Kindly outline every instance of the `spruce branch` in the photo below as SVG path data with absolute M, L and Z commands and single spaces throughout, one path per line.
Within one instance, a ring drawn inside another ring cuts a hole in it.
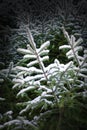
M 31 33 L 28 27 L 26 29 L 28 39 L 35 52 L 35 54 L 37 57 L 37 59 L 41 69 L 42 69 L 44 75 L 46 79 L 47 81 L 48 79 L 46 73 L 44 69 L 45 68 L 43 62 L 41 61 L 41 57 L 39 55 L 37 50 L 36 45 L 33 38 Z M 43 49 L 44 49 L 45 46 L 46 48 L 46 44 L 40 48 L 39 52 Z M 48 43 L 47 42 L 47 44 L 48 44 Z
M 69 50 L 66 54 L 66 55 L 70 60 L 72 58 L 76 61 L 77 65 L 76 64 L 74 68 L 76 72 L 76 76 L 74 77 L 78 77 L 79 79 L 79 77 L 86 78 L 87 77 L 85 73 L 86 73 L 87 69 L 87 64 L 86 66 L 87 61 L 87 57 L 86 50 L 84 52 L 84 56 L 80 56 L 79 51 L 83 51 L 82 45 L 81 47 L 80 45 L 83 40 L 81 39 L 83 38 L 79 38 L 76 42 L 75 37 L 74 35 L 71 35 L 71 38 L 68 33 L 68 32 L 65 31 L 64 27 L 62 27 L 63 32 L 67 40 L 69 45 L 64 45 L 59 47 L 59 49 L 61 49 L 65 48 L 63 49 L 67 48 Z M 75 79 L 76 82 L 77 80 L 77 78 L 73 78 Z M 81 83 L 80 80 L 79 82 Z
M 81 38 L 77 42 L 75 42 L 75 37 L 72 35 L 70 39 L 68 32 L 66 32 L 64 27 L 62 27 L 63 32 L 65 37 L 66 37 L 67 40 L 69 45 L 68 48 L 71 47 L 71 50 L 67 53 L 67 55 L 70 55 L 71 54 L 73 58 L 74 57 L 75 60 L 75 59 L 79 67 L 80 66 L 80 62 L 78 58 L 78 52 L 75 50 L 76 45 L 80 44 L 82 42 L 82 39 Z M 77 49 L 79 49 L 78 47 Z M 66 46 L 67 49 L 67 46 Z M 69 53 L 71 53 L 69 54 Z M 74 56 L 73 56 L 74 55 Z M 71 56 L 70 57 L 71 57 Z

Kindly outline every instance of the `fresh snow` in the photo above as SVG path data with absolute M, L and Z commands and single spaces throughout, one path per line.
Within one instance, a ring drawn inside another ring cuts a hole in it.
M 17 51 L 23 54 L 33 54 L 32 51 L 26 49 L 18 48 Z
M 63 49 L 67 48 L 71 49 L 71 46 L 69 45 L 62 45 L 64 46 L 60 46 L 59 49 Z
M 28 87 L 23 89 L 19 91 L 19 94 L 18 92 L 17 96 L 21 95 L 21 94 L 31 90 L 35 89 L 35 86 L 30 86 Z
M 50 44 L 50 42 L 48 41 L 44 43 L 43 43 L 40 48 L 38 52 L 38 53 L 47 48 Z

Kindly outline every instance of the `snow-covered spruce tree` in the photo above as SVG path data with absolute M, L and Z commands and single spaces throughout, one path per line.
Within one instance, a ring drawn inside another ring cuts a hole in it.
M 8 65 L 10 66 L 6 69 L 4 69 L 0 70 L 0 130 L 6 130 L 4 129 L 8 130 L 6 129 L 11 130 L 21 130 L 19 129 L 23 130 L 27 129 L 31 130 L 34 129 L 32 130 L 37 130 L 37 126 L 36 128 L 35 125 L 24 117 L 20 116 L 15 116 L 17 115 L 16 102 L 14 97 L 15 97 L 14 91 L 12 91 L 12 88 L 13 84 L 11 78 L 12 77 L 11 74 L 13 70 L 13 62 L 12 62 Z M 16 110 L 16 114 L 15 112 Z
M 66 53 L 66 55 L 68 58 L 69 59 L 73 59 L 73 64 L 74 62 L 76 69 L 75 67 L 76 75 L 77 78 L 75 83 L 78 82 L 79 84 L 80 82 L 79 87 L 84 86 L 86 87 L 87 85 L 85 81 L 84 81 L 87 77 L 87 50 L 85 50 L 87 49 L 83 50 L 83 47 L 79 45 L 82 43 L 82 40 L 83 42 L 82 38 L 79 38 L 76 42 L 76 37 L 75 39 L 74 35 L 71 35 L 71 38 L 65 30 L 63 26 L 62 30 L 63 28 L 63 32 L 67 40 L 69 45 L 68 46 L 66 45 L 60 46 L 59 49 L 61 49 L 65 48 L 70 50 Z M 82 50 L 84 54 L 82 55 L 81 56 L 81 52 Z M 73 85 L 75 86 L 76 84 Z
M 18 52 L 24 54 L 23 58 L 23 62 L 27 63 L 26 64 L 22 64 L 19 62 L 13 70 L 14 70 L 15 74 L 13 79 L 14 84 L 13 89 L 16 89 L 18 92 L 16 97 L 21 99 L 18 104 L 19 105 L 21 109 L 19 114 L 21 115 L 25 115 L 30 119 L 36 118 L 34 117 L 43 115 L 44 111 L 57 108 L 61 111 L 63 109 L 60 109 L 66 105 L 67 104 L 72 106 L 73 100 L 81 94 L 86 96 L 86 88 L 87 84 L 85 83 L 85 79 L 87 76 L 85 72 L 87 71 L 87 54 L 85 50 L 85 57 L 79 55 L 79 51 L 81 51 L 82 47 L 78 45 L 82 42 L 81 38 L 77 40 L 75 39 L 74 35 L 69 36 L 63 27 L 63 32 L 68 41 L 68 45 L 64 45 L 59 48 L 60 49 L 69 49 L 69 50 L 66 54 L 66 55 L 71 61 L 66 64 L 61 64 L 58 59 L 55 59 L 53 64 L 47 65 L 46 62 L 49 58 L 48 55 L 49 51 L 47 48 L 50 44 L 49 40 L 48 42 L 43 43 L 38 49 L 32 35 L 28 27 L 25 26 L 25 28 L 28 40 L 29 40 L 29 44 L 27 44 L 27 48 L 26 49 L 20 48 L 18 48 Z M 58 128 L 59 127 L 61 122 L 61 114 L 60 112 Z M 79 89 L 83 88 L 83 90 L 78 92 L 79 91 L 75 91 L 75 89 Z

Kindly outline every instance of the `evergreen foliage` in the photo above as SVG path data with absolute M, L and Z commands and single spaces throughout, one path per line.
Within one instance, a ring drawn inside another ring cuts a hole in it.
M 87 81 L 86 83 L 87 75 L 87 51 L 82 49 L 82 46 L 80 46 L 82 39 L 80 38 L 76 40 L 75 36 L 73 35 L 69 36 L 69 35 L 65 30 L 63 26 L 62 28 L 63 32 L 68 44 L 60 46 L 59 49 L 64 49 L 66 53 L 66 57 L 70 60 L 65 64 L 60 63 L 59 59 L 55 59 L 53 63 L 47 64 L 46 65 L 46 61 L 50 59 L 48 55 L 49 51 L 47 48 L 49 47 L 50 43 L 48 40 L 39 47 L 37 47 L 29 28 L 25 26 L 26 35 L 29 43 L 27 44 L 27 48 L 18 48 L 18 52 L 22 53 L 24 55 L 22 61 L 26 61 L 25 64 L 21 64 L 21 62 L 17 62 L 19 63 L 12 69 L 13 73 L 10 75 L 13 77 L 13 81 L 14 85 L 13 87 L 17 92 L 17 102 L 18 100 L 17 106 L 18 106 L 20 110 L 19 114 L 20 118 L 14 119 L 5 123 L 1 127 L 5 128 L 7 125 L 10 130 L 11 128 L 18 129 L 28 129 L 28 127 L 32 129 L 35 129 L 46 130 L 46 127 L 51 130 L 55 129 L 58 130 L 71 129 L 73 130 L 74 128 L 77 130 L 82 128 L 86 129 L 87 128 L 86 115 L 87 106 L 85 105 L 87 97 L 86 95 L 87 93 Z M 82 50 L 84 53 L 84 55 L 79 54 Z M 47 120 L 48 122 L 45 127 L 45 124 Z M 19 120 L 23 120 L 24 124 Z M 75 122 L 77 122 L 77 125 L 75 125 Z M 26 123 L 27 121 L 27 125 L 26 127 Z M 55 123 L 52 122 L 55 121 Z M 82 114 L 83 111 L 83 116 Z M 52 125 L 49 124 L 51 123 Z M 18 126 L 15 125 L 17 124 Z M 83 126 L 84 123 L 84 127 Z
M 85 9 L 87 2 L 86 0 L 79 1 L 75 6 L 74 0 L 62 0 L 58 2 L 57 0 L 53 1 L 48 0 L 44 0 L 43 4 L 40 5 L 40 0 L 33 0 L 28 2 L 27 0 L 10 1 L 6 0 L 4 4 L 3 1 L 0 6 L 0 15 L 2 15 L 0 18 L 0 46 L 2 49 L 0 52 L 1 57 L 0 58 L 0 130 L 63 130 L 74 130 L 87 130 L 87 67 L 87 35 L 86 16 L 87 14 Z M 15 64 L 13 68 L 13 63 L 11 63 L 7 69 L 3 69 L 8 65 L 10 61 L 14 61 Z M 30 30 L 27 25 L 26 27 L 23 23 L 29 24 Z M 6 10 L 6 16 L 4 18 L 5 12 L 1 10 Z M 21 23 L 20 29 L 18 31 L 18 26 Z M 10 12 L 14 17 L 9 16 Z M 16 27 L 17 29 L 10 29 Z

